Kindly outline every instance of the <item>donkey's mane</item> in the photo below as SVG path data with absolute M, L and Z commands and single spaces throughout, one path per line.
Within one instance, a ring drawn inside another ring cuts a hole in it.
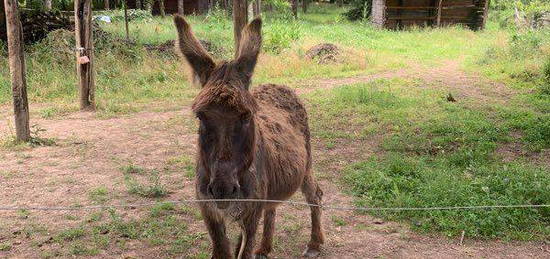
M 222 62 L 214 69 L 208 82 L 194 100 L 192 107 L 194 112 L 198 112 L 206 110 L 210 107 L 219 107 L 232 110 L 241 113 L 253 113 L 259 108 L 254 98 L 247 89 L 246 83 L 241 80 L 236 67 L 232 62 Z

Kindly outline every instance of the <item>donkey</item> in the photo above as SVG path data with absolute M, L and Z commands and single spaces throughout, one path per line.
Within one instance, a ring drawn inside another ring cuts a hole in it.
M 195 37 L 190 26 L 183 17 L 176 15 L 174 19 L 178 34 L 177 44 L 182 56 L 186 59 L 202 88 L 194 100 L 192 107 L 193 112 L 200 121 L 196 173 L 196 198 L 201 199 L 214 199 L 218 201 L 201 203 L 200 208 L 212 242 L 212 258 L 266 258 L 271 251 L 277 203 L 263 202 L 239 202 L 234 199 L 255 199 L 284 200 L 289 199 L 300 187 L 308 203 L 320 205 L 323 193 L 313 177 L 308 117 L 304 106 L 293 90 L 285 86 L 269 84 L 259 86 L 250 91 L 251 78 L 257 61 L 261 45 L 261 18 L 256 18 L 243 29 L 240 45 L 235 60 L 216 63 Z M 321 209 L 317 206 L 311 206 L 311 219 L 312 223 L 311 238 L 303 255 L 307 257 L 316 257 L 320 252 L 320 247 L 324 240 L 321 224 Z M 230 243 L 226 235 L 225 220 L 238 222 L 241 232 L 236 249 L 231 253 Z M 256 233 L 262 213 L 264 217 L 263 235 L 260 246 L 254 251 Z

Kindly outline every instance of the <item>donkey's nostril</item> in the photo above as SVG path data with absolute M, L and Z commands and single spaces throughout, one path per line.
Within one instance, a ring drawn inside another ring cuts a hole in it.
M 236 195 L 238 190 L 238 187 L 236 186 L 233 187 L 232 195 Z
M 207 188 L 208 194 L 209 194 L 213 196 L 214 195 L 212 186 L 210 183 Z

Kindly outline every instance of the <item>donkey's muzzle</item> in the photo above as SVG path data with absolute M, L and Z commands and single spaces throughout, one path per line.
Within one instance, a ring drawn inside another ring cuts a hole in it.
M 238 184 L 229 183 L 221 181 L 214 181 L 208 185 L 208 193 L 215 199 L 233 199 L 237 198 L 239 190 L 239 188 Z M 220 208 L 225 208 L 230 205 L 230 202 L 229 202 L 219 201 L 221 202 L 217 202 L 217 206 Z

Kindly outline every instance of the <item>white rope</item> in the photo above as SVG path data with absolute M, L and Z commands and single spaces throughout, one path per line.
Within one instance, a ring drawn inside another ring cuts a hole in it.
M 462 210 L 485 209 L 525 208 L 549 208 L 550 204 L 531 204 L 509 205 L 491 205 L 469 206 L 452 206 L 430 207 L 360 207 L 344 206 L 324 205 L 312 204 L 304 202 L 273 200 L 251 199 L 193 199 L 189 200 L 182 200 L 176 201 L 172 200 L 132 204 L 98 205 L 80 206 L 57 206 L 53 207 L 43 206 L 0 206 L 0 211 L 18 211 L 22 210 L 35 211 L 64 211 L 87 210 L 118 208 L 129 208 L 148 207 L 157 205 L 161 203 L 181 204 L 188 203 L 215 202 L 253 202 L 276 203 L 282 203 L 291 205 L 315 207 L 328 210 L 357 211 L 420 211 L 443 210 Z

